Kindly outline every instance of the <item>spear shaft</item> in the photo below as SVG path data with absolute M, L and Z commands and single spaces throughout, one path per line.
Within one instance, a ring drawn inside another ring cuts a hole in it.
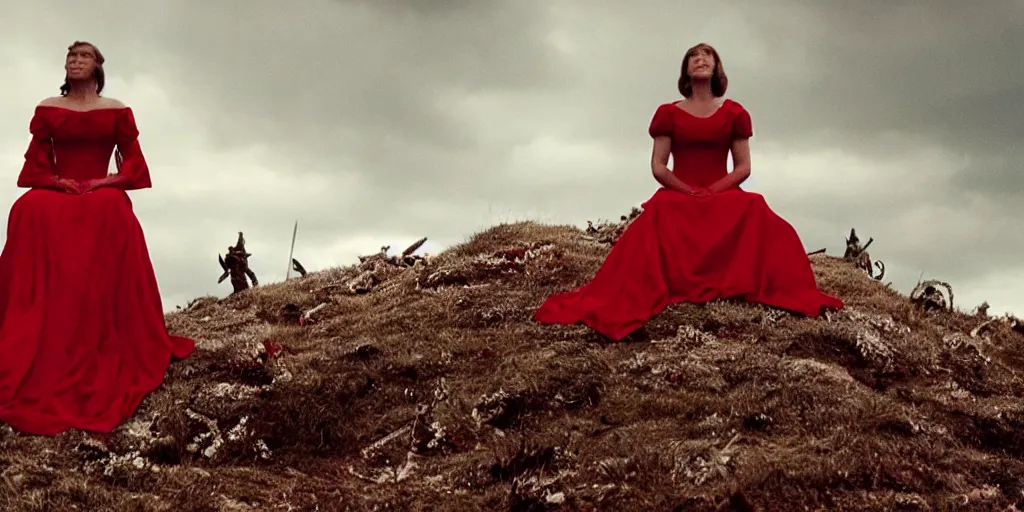
M 293 260 L 294 248 L 296 240 L 297 230 L 297 221 L 296 219 L 293 230 L 293 235 L 291 243 L 287 265 L 285 280 L 286 282 L 290 277 L 290 273 L 292 269 L 293 265 Z

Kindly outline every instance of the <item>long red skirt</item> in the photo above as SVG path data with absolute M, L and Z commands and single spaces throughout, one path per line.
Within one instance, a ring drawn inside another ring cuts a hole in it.
M 591 282 L 576 290 L 551 296 L 534 314 L 534 319 L 541 323 L 570 325 L 582 323 L 614 340 L 621 340 L 670 305 L 679 302 L 702 303 L 724 298 L 741 299 L 811 316 L 818 316 L 823 308 L 842 309 L 842 301 L 819 291 L 806 251 L 794 228 L 771 210 L 761 195 L 736 189 L 704 198 L 698 198 L 662 188 L 643 204 L 643 211 L 626 230 L 614 246 Z
M 31 189 L 16 201 L 9 215 L 6 245 L 0 257 L 0 420 L 27 434 L 53 435 L 70 428 L 99 432 L 110 432 L 135 412 L 142 399 L 161 384 L 171 359 L 187 357 L 194 349 L 193 340 L 167 335 L 162 304 L 144 236 L 126 192 L 105 187 L 80 196 L 45 190 Z

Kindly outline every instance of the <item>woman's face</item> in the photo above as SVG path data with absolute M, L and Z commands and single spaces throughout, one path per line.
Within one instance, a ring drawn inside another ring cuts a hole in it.
M 95 49 L 87 45 L 79 45 L 69 50 L 66 58 L 65 69 L 69 80 L 84 80 L 93 77 L 98 64 Z
M 715 61 L 714 56 L 710 48 L 703 47 L 696 49 L 689 59 L 687 67 L 687 74 L 693 79 L 710 79 L 714 73 L 715 65 Z

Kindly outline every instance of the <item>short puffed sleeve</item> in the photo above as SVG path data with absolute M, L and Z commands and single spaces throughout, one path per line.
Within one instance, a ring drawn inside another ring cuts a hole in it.
M 737 104 L 738 108 L 733 120 L 732 135 L 733 140 L 739 140 L 751 138 L 753 134 L 751 116 L 747 110 Z
M 658 107 L 654 114 L 649 127 L 649 134 L 652 138 L 662 136 L 671 136 L 674 128 L 672 113 L 669 108 L 676 108 L 671 105 L 665 104 Z

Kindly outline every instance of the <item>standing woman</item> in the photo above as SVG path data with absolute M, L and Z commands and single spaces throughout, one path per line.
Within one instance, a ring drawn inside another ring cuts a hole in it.
M 533 317 L 541 323 L 570 325 L 582 322 L 613 340 L 621 340 L 672 304 L 682 302 L 700 303 L 733 297 L 815 317 L 824 309 L 841 309 L 843 301 L 820 292 L 802 242 L 792 226 L 770 209 L 762 195 L 741 190 L 740 185 L 751 173 L 749 141 L 753 134 L 751 116 L 741 104 L 724 97 L 729 82 L 717 51 L 705 43 L 689 48 L 682 61 L 678 88 L 684 99 L 659 105 L 648 129 L 653 141 L 651 172 L 662 187 L 643 205 L 644 211 L 621 236 L 591 282 L 578 289 L 550 296 Z M 730 152 L 733 160 L 732 172 L 726 168 Z
M 148 167 L 137 139 L 139 135 L 132 110 L 119 101 L 101 96 L 104 84 L 103 56 L 93 44 L 77 41 L 68 48 L 65 66 L 66 78 L 58 97 L 46 99 L 36 108 L 29 127 L 32 136 L 17 183 L 19 187 L 31 189 L 14 202 L 9 215 L 6 244 L 0 257 L 0 421 L 26 434 L 53 435 L 71 428 L 96 432 L 110 432 L 132 415 L 146 394 L 159 387 L 172 358 L 186 358 L 195 348 L 192 340 L 167 334 L 162 305 L 145 238 L 126 191 L 152 187 Z M 117 174 L 108 175 L 109 160 L 116 149 Z

